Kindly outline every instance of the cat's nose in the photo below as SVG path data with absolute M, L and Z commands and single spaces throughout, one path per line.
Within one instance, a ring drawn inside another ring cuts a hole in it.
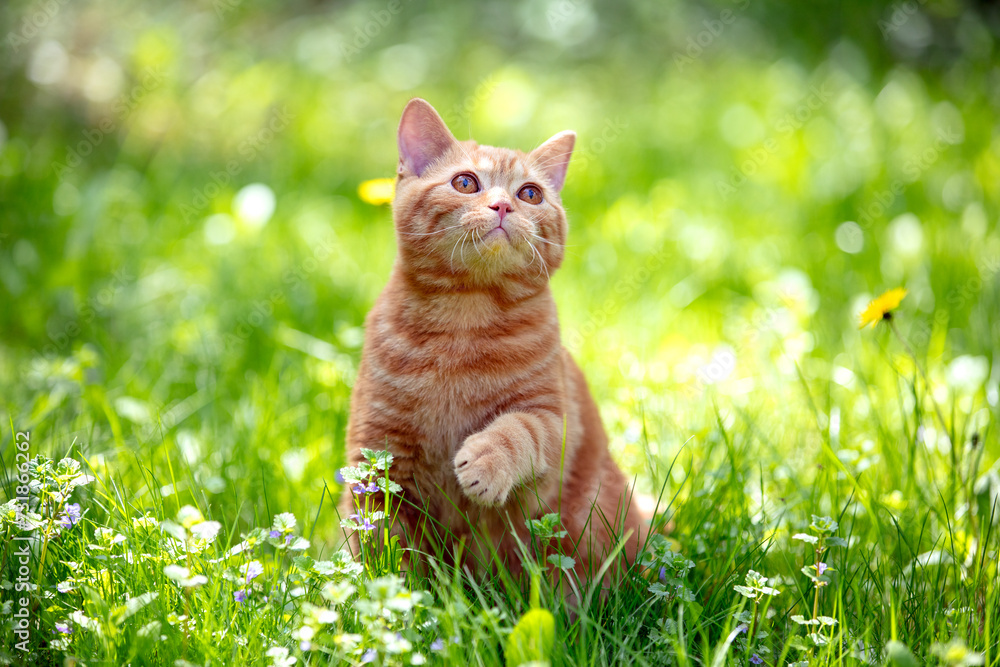
M 512 207 L 508 202 L 504 201 L 500 201 L 489 206 L 490 209 L 497 211 L 499 215 L 500 220 L 501 224 L 508 213 L 512 211 Z

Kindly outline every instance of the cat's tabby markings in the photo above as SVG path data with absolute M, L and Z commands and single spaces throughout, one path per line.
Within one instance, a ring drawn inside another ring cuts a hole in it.
M 567 533 L 563 552 L 574 557 L 581 575 L 596 569 L 623 534 L 631 532 L 624 551 L 633 560 L 645 529 L 624 476 L 611 458 L 600 416 L 579 368 L 561 344 L 556 308 L 547 282 L 563 260 L 568 227 L 559 196 L 575 140 L 574 132 L 561 132 L 529 153 L 456 141 L 430 103 L 416 98 L 405 107 L 398 131 L 399 163 L 393 212 L 399 253 L 389 280 L 368 316 L 363 354 L 352 398 L 347 440 L 349 464 L 360 460 L 360 448 L 390 449 L 395 457 L 391 475 L 403 488 L 404 504 L 395 527 L 408 545 L 425 551 L 436 540 L 453 542 L 470 535 L 470 524 L 483 531 L 499 554 L 517 568 L 515 532 L 525 541 L 524 518 L 559 511 Z M 341 510 L 351 506 L 348 492 Z

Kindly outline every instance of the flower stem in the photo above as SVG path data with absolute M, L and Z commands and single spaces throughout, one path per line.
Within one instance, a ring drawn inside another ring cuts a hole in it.
M 918 371 L 925 383 L 926 389 L 935 413 L 939 421 L 944 432 L 948 435 L 948 427 L 941 411 L 934 397 L 928 377 L 915 353 L 908 343 L 900 334 L 893 320 L 887 319 L 886 321 L 893 333 L 903 346 L 913 360 Z M 954 442 L 951 447 L 954 449 Z
M 756 632 L 756 628 L 758 623 L 759 613 L 759 607 L 758 600 L 754 599 L 754 609 L 753 616 L 748 633 L 747 642 L 747 646 L 751 648 Z
M 815 584 L 815 591 L 812 618 L 815 619 L 818 617 L 818 610 L 820 587 L 820 583 L 818 580 Z M 821 555 L 821 549 L 815 549 L 815 562 L 814 566 L 818 577 L 821 576 L 819 567 Z

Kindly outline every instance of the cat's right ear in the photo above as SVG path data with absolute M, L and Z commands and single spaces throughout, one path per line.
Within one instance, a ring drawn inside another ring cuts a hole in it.
M 400 174 L 407 170 L 417 176 L 422 175 L 429 165 L 445 154 L 458 143 L 434 108 L 423 99 L 415 98 L 408 103 L 403 112 L 398 131 L 398 142 L 400 161 Z

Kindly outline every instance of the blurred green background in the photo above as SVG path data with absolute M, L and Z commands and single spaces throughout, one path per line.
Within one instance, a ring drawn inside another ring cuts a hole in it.
M 572 226 L 567 260 L 553 280 L 566 343 L 582 363 L 603 411 L 616 456 L 651 489 L 677 452 L 696 462 L 718 405 L 730 416 L 754 414 L 756 453 L 789 503 L 805 501 L 821 431 L 831 436 L 841 460 L 856 473 L 872 465 L 873 414 L 907 417 L 882 348 L 892 345 L 885 332 L 858 332 L 857 314 L 871 295 L 898 285 L 910 290 L 898 323 L 927 366 L 941 399 L 971 433 L 996 419 L 1000 322 L 1000 156 L 997 6 L 956 2 L 592 2 L 581 0 L 320 3 L 230 0 L 147 3 L 92 0 L 15 1 L 0 7 L 0 382 L 0 431 L 30 429 L 36 452 L 81 451 L 91 464 L 121 478 L 140 506 L 179 496 L 231 518 L 285 510 L 312 517 L 340 465 L 350 390 L 359 358 L 364 316 L 387 278 L 395 253 L 390 209 L 360 200 L 359 183 L 395 174 L 395 127 L 406 100 L 416 95 L 431 100 L 459 138 L 527 150 L 567 127 L 580 135 L 563 197 Z M 316 534 L 332 541 L 337 524 L 332 512 L 320 515 Z M 997 459 L 996 438 L 990 437 L 986 465 Z M 924 433 L 929 448 L 948 444 Z

